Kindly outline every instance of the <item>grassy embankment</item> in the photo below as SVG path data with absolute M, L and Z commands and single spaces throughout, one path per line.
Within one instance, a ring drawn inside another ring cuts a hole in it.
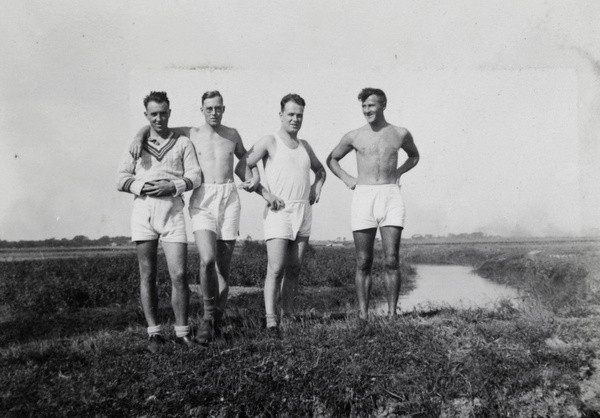
M 156 357 L 145 352 L 144 319 L 138 304 L 137 269 L 134 255 L 81 259 L 2 263 L 0 273 L 1 320 L 0 325 L 0 411 L 3 416 L 417 416 L 500 416 L 593 416 L 589 409 L 594 400 L 582 404 L 582 382 L 591 376 L 600 335 L 590 324 L 596 317 L 590 314 L 590 306 L 598 301 L 592 269 L 600 263 L 595 245 L 545 247 L 532 256 L 533 245 L 487 245 L 405 246 L 403 253 L 407 262 L 471 264 L 493 279 L 520 285 L 528 294 L 527 303 L 517 308 L 505 302 L 494 311 L 445 309 L 427 314 L 407 313 L 394 321 L 374 317 L 366 327 L 358 327 L 354 319 L 353 258 L 352 250 L 320 248 L 309 254 L 298 307 L 304 315 L 296 322 L 285 324 L 282 340 L 265 338 L 261 323 L 262 294 L 243 294 L 231 300 L 227 338 L 206 349 L 198 347 L 190 351 L 170 344 Z M 265 248 L 250 244 L 234 260 L 232 275 L 233 285 L 260 286 L 264 276 Z M 172 318 L 169 306 L 165 266 L 161 264 L 161 317 Z M 199 299 L 193 298 L 193 314 L 200 309 Z M 191 257 L 191 271 L 196 272 L 197 257 Z M 377 273 L 375 291 L 381 292 Z

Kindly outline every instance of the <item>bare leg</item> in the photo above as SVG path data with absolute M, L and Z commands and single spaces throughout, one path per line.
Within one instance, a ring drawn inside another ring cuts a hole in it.
M 386 298 L 388 305 L 388 316 L 392 317 L 396 315 L 398 301 L 401 284 L 401 278 L 399 270 L 399 250 L 402 231 L 403 227 L 390 226 L 380 227 L 384 254 L 384 266 L 385 270 L 384 274 L 387 291 Z
M 309 237 L 299 237 L 294 241 L 289 243 L 287 251 L 286 265 L 281 286 L 282 315 L 292 315 L 294 312 L 294 306 L 295 298 L 297 293 L 299 277 L 303 260 L 305 250 L 308 244 Z
M 136 249 L 140 273 L 140 294 L 142 307 L 146 321 L 149 327 L 153 327 L 157 325 L 158 296 L 157 287 L 157 256 L 158 240 L 153 240 L 149 241 L 136 241 Z
M 184 326 L 188 324 L 188 316 L 190 293 L 187 277 L 187 243 L 171 243 L 163 242 L 162 245 L 165 255 L 171 280 L 172 288 L 171 302 L 175 317 L 175 325 Z
M 222 312 L 224 312 L 228 296 L 229 286 L 230 265 L 236 242 L 235 240 L 217 240 L 217 256 L 216 260 L 217 266 L 218 288 L 217 305 L 217 309 Z
M 277 315 L 277 308 L 280 297 L 280 291 L 285 269 L 288 250 L 289 240 L 283 239 L 272 239 L 267 241 L 267 248 L 268 260 L 267 273 L 265 281 L 264 295 L 267 320 L 267 326 L 274 326 L 272 321 L 276 321 Z
M 357 295 L 361 319 L 367 319 L 368 315 L 369 298 L 371 287 L 371 269 L 373 261 L 374 242 L 377 230 L 376 228 L 364 229 L 366 230 L 353 231 L 354 240 L 356 252 L 356 263 L 357 261 L 355 281 L 357 291 Z
M 216 233 L 208 230 L 199 230 L 194 232 L 196 244 L 200 257 L 200 272 L 199 270 L 200 282 L 203 296 L 204 312 L 204 320 L 214 320 L 218 290 L 218 283 L 216 265 L 216 247 L 217 249 Z

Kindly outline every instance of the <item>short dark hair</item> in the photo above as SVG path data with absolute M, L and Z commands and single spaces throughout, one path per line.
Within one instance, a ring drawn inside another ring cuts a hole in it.
M 223 100 L 223 98 L 221 94 L 218 90 L 214 90 L 210 91 L 206 91 L 202 96 L 202 101 L 201 99 L 202 104 L 203 104 L 205 100 L 210 98 L 219 97 Z
M 165 91 L 151 91 L 144 99 L 143 104 L 144 102 L 144 107 L 148 107 L 147 106 L 150 101 L 153 101 L 157 103 L 162 103 L 166 102 L 170 107 L 170 102 Z
M 362 103 L 367 100 L 368 96 L 375 95 L 379 97 L 382 105 L 385 107 L 387 104 L 387 98 L 385 94 L 381 89 L 373 88 L 363 88 L 359 94 L 358 95 L 358 100 Z
M 281 107 L 281 111 L 283 111 L 285 107 L 286 103 L 291 101 L 303 107 L 305 107 L 305 102 L 303 98 L 297 94 L 289 93 L 282 98 L 280 103 Z

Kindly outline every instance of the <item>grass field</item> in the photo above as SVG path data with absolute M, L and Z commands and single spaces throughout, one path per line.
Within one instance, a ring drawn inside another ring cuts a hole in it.
M 366 324 L 355 321 L 356 304 L 353 286 L 354 255 L 351 249 L 316 247 L 310 250 L 301 279 L 298 319 L 283 324 L 283 339 L 268 338 L 264 333 L 262 293 L 242 293 L 230 299 L 225 338 L 204 349 L 199 346 L 189 351 L 170 343 L 161 354 L 153 356 L 146 352 L 145 322 L 138 301 L 138 275 L 135 255 L 130 252 L 71 258 L 0 262 L 0 415 L 10 417 L 33 416 L 239 417 L 272 416 L 365 417 L 595 417 L 600 409 L 600 260 L 598 243 L 591 241 L 417 244 L 402 245 L 403 277 L 407 290 L 414 279 L 411 263 L 471 264 L 484 277 L 522 289 L 527 301 L 517 307 L 508 302 L 499 303 L 494 311 L 443 309 L 427 312 L 406 312 L 396 320 L 374 317 Z M 237 250 L 232 267 L 232 286 L 262 287 L 266 264 L 265 246 L 250 242 Z M 160 261 L 160 314 L 172 339 L 172 314 L 168 302 L 169 285 L 163 260 Z M 382 295 L 380 253 L 374 272 L 374 294 Z M 197 282 L 198 256 L 190 252 L 190 282 Z M 197 324 L 201 310 L 200 298 L 192 298 L 192 322 Z

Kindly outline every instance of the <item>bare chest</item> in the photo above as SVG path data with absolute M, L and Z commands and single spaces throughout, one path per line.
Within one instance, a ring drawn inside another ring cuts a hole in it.
M 232 159 L 235 151 L 235 144 L 233 141 L 218 135 L 202 135 L 200 134 L 193 137 L 192 141 L 196 150 L 199 160 L 219 162 L 226 161 Z
M 373 133 L 375 134 L 372 134 L 360 136 L 354 143 L 355 148 L 358 156 L 365 158 L 396 158 L 399 150 L 402 145 L 402 139 L 389 135 Z

